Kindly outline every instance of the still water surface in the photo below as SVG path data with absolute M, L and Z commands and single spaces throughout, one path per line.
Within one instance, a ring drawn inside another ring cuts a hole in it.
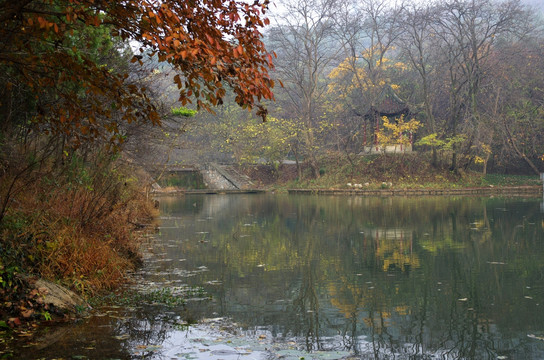
M 165 288 L 176 291 L 186 286 L 202 286 L 212 300 L 191 301 L 183 308 L 144 305 L 133 308 L 106 308 L 69 330 L 57 340 L 29 348 L 27 357 L 73 356 L 77 358 L 234 359 L 298 358 L 409 359 L 544 359 L 544 217 L 540 210 L 541 199 L 519 199 L 448 197 L 379 198 L 276 195 L 213 195 L 161 198 L 161 231 L 145 245 L 146 265 L 138 274 L 136 287 L 144 290 Z M 187 321 L 204 321 L 199 326 L 185 326 Z

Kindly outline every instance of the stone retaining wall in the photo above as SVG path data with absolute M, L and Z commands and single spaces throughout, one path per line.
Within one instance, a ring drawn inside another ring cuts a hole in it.
M 346 195 L 369 196 L 413 196 L 436 195 L 481 195 L 485 196 L 496 195 L 525 196 L 537 196 L 542 194 L 542 187 L 538 186 L 522 186 L 518 187 L 492 187 L 448 189 L 359 189 L 288 189 L 289 194 L 309 194 L 332 195 Z

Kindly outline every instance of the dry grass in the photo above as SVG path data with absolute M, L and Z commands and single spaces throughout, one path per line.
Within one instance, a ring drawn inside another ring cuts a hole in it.
M 51 210 L 60 215 L 57 219 L 52 219 L 57 225 L 48 231 L 53 232 L 50 241 L 43 246 L 37 257 L 42 259 L 37 270 L 43 277 L 52 279 L 57 278 L 62 279 L 83 294 L 90 294 L 115 288 L 124 282 L 127 270 L 132 270 L 139 260 L 138 251 L 138 237 L 133 233 L 134 224 L 146 222 L 154 215 L 154 210 L 149 203 L 135 193 L 132 197 L 122 202 L 89 223 L 66 223 L 63 219 L 71 219 L 63 215 L 66 210 L 66 205 L 60 200 L 51 205 Z M 84 207 L 86 202 L 82 201 L 75 208 Z M 83 195 L 80 199 L 87 198 Z
M 30 273 L 54 281 L 59 281 L 86 296 L 115 288 L 126 280 L 126 273 L 139 262 L 138 239 L 134 232 L 135 224 L 147 224 L 157 215 L 152 203 L 145 198 L 137 181 L 126 176 L 127 172 L 119 169 L 114 162 L 104 162 L 100 159 L 94 159 L 95 163 L 79 167 L 76 174 L 54 168 L 38 181 L 34 181 L 15 197 L 0 227 L 2 239 L 0 246 L 3 252 L 0 262 L 0 276 L 3 269 L 16 268 L 18 272 Z

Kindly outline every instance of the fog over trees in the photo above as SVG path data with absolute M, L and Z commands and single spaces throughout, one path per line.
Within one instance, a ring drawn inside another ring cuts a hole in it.
M 419 121 L 422 127 L 411 135 L 416 150 L 429 156 L 429 160 L 436 166 L 443 166 L 455 171 L 471 168 L 480 171 L 537 173 L 544 169 L 541 158 L 544 153 L 544 41 L 541 4 L 511 0 L 450 0 L 429 2 L 372 0 L 307 0 L 293 1 L 283 0 L 271 5 L 271 25 L 265 29 L 265 43 L 268 50 L 277 54 L 270 75 L 284 85 L 274 89 L 276 101 L 267 105 L 270 117 L 289 125 L 289 132 L 296 128 L 282 154 L 308 163 L 314 176 L 319 176 L 317 160 L 320 155 L 336 151 L 353 157 L 364 151 L 366 145 L 374 145 L 377 132 L 383 131 L 367 114 L 378 105 L 386 87 L 392 89 L 395 97 L 410 109 L 408 117 Z M 225 112 L 231 105 L 225 103 L 217 112 L 217 116 L 201 115 L 200 127 L 208 134 L 222 122 L 236 123 L 236 133 L 242 133 L 261 119 L 244 116 L 238 110 Z M 219 132 L 214 141 L 222 144 L 222 151 L 231 155 L 239 145 L 230 133 L 222 138 Z M 234 160 L 242 162 L 251 158 L 269 161 L 261 148 L 250 148 L 251 157 L 236 156 Z M 265 148 L 275 141 L 263 139 Z

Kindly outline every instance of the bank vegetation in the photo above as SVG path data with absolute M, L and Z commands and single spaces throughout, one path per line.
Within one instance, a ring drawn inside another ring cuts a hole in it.
M 150 177 L 138 167 L 141 163 L 128 143 L 131 138 L 136 147 L 150 138 L 168 139 L 170 128 L 176 129 L 173 138 L 184 132 L 177 119 L 195 111 L 179 107 L 194 102 L 197 109 L 207 110 L 221 102 L 227 87 L 233 92 L 235 102 L 264 116 L 265 110 L 257 100 L 271 99 L 274 83 L 268 74 L 272 59 L 264 48 L 260 30 L 266 23 L 267 2 L 225 1 L 202 0 L 195 3 L 173 0 L 160 1 L 26 0 L 0 2 L 0 329 L 17 326 L 25 320 L 51 320 L 51 311 L 39 290 L 31 287 L 35 279 L 42 278 L 59 283 L 88 297 L 115 288 L 125 281 L 127 272 L 139 263 L 138 230 L 149 224 L 157 212 L 149 196 Z M 169 89 L 169 96 L 163 96 L 165 87 Z M 240 27 L 241 18 L 246 24 Z

